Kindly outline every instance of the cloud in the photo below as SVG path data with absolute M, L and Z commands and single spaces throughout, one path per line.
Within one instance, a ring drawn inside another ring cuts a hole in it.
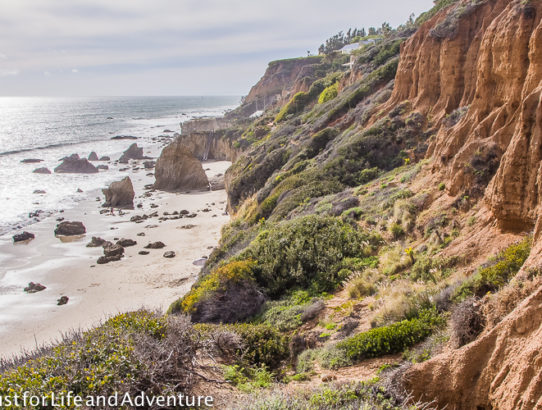
M 219 81 L 235 84 L 239 94 L 246 94 L 253 82 L 260 78 L 269 60 L 305 55 L 308 49 L 315 53 L 319 45 L 332 35 L 350 27 L 379 26 L 384 20 L 395 26 L 406 21 L 412 12 L 418 14 L 434 5 L 432 0 L 412 0 L 407 2 L 399 0 L 347 0 L 331 5 L 328 0 L 276 0 L 269 2 L 246 0 L 153 0 L 79 0 L 73 3 L 62 0 L 18 0 L 3 3 L 0 19 L 0 62 L 8 54 L 10 64 L 22 74 L 8 84 L 0 83 L 2 92 L 33 92 L 28 88 L 39 86 L 42 91 L 40 80 L 57 93 L 89 92 L 84 82 L 96 77 L 96 84 L 91 92 L 101 95 L 113 92 L 105 80 L 111 76 L 120 76 L 115 80 L 127 82 L 126 87 L 139 94 L 154 94 L 156 89 L 166 89 L 166 80 L 173 83 L 167 84 L 174 93 L 183 94 L 185 89 L 181 84 L 185 79 L 174 80 L 174 75 L 194 75 L 190 89 L 199 87 L 201 93 L 210 93 Z M 218 81 L 197 75 L 198 71 L 220 76 Z M 53 85 L 43 72 L 54 73 L 59 82 Z M 154 78 L 168 72 L 162 80 Z M 79 70 L 85 76 L 74 76 Z

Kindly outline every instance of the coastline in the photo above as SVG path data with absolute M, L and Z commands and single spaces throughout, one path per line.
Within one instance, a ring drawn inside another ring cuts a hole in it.
M 141 202 L 144 208 L 127 211 L 123 216 L 100 214 L 101 202 L 91 199 L 80 202 L 75 208 L 66 210 L 62 215 L 65 219 L 82 221 L 87 229 L 86 236 L 71 242 L 62 242 L 53 235 L 57 214 L 33 225 L 30 229 L 37 237 L 28 244 L 13 244 L 4 238 L 0 243 L 0 254 L 4 254 L 2 264 L 3 277 L 0 282 L 0 356 L 5 358 L 57 341 L 66 333 L 95 326 L 112 315 L 145 307 L 165 311 L 170 303 L 188 291 L 201 268 L 192 264 L 194 260 L 210 254 L 211 250 L 218 243 L 221 228 L 230 218 L 225 214 L 226 196 L 225 190 L 184 193 L 153 192 L 149 198 L 143 195 L 144 186 L 155 179 L 142 173 L 130 173 L 136 193 L 135 203 Z M 120 261 L 102 265 L 95 264 L 103 249 L 85 247 L 93 235 L 109 240 L 127 238 L 137 240 L 137 246 L 125 248 L 125 257 Z M 131 216 L 158 211 L 159 216 L 184 209 L 197 214 L 195 218 L 161 221 L 156 216 L 138 224 L 130 221 Z M 231 163 L 225 161 L 202 163 L 209 177 L 224 173 Z M 46 290 L 33 294 L 24 294 L 23 289 L 30 281 L 39 282 L 47 286 Z M 166 248 L 151 250 L 149 255 L 137 254 L 148 242 L 163 241 Z M 57 306 L 56 301 L 61 295 L 70 297 L 68 305 Z M 163 257 L 165 251 L 174 251 L 177 255 L 170 260 Z M 91 192 L 88 198 L 103 197 L 97 192 Z M 190 229 L 180 229 L 185 225 L 196 225 Z M 143 231 L 146 236 L 136 236 Z M 210 212 L 202 212 L 206 207 Z

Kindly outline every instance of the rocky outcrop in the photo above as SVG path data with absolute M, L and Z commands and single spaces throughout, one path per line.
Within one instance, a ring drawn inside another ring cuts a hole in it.
M 126 164 L 131 159 L 137 160 L 144 159 L 149 159 L 149 157 L 144 156 L 143 153 L 143 148 L 139 147 L 138 147 L 137 143 L 133 143 L 121 156 L 119 160 L 120 163 Z
M 80 158 L 78 154 L 72 154 L 71 156 L 63 158 L 62 163 L 54 169 L 54 172 L 59 173 L 99 173 L 98 169 L 93 165 L 85 158 Z
M 233 122 L 229 119 L 222 117 L 212 117 L 210 118 L 199 118 L 186 121 L 181 124 L 181 135 L 185 136 L 194 133 L 202 133 L 215 132 L 219 130 L 223 130 L 232 126 Z
M 450 194 L 483 195 L 500 226 L 507 230 L 523 231 L 533 229 L 538 216 L 540 200 L 542 196 L 542 154 L 539 147 L 542 142 L 542 6 L 539 1 L 507 0 L 488 0 L 476 2 L 463 0 L 439 14 L 422 26 L 415 35 L 403 45 L 393 94 L 387 105 L 388 110 L 405 100 L 410 101 L 414 109 L 431 118 L 440 128 L 437 136 L 429 146 L 428 156 L 433 158 L 434 171 L 442 173 Z
M 33 170 L 33 173 L 42 174 L 51 174 L 51 172 L 48 168 L 44 167 L 40 167 Z
M 307 91 L 310 85 L 311 81 L 303 81 L 312 77 L 314 69 L 323 59 L 319 56 L 303 58 L 281 60 L 270 62 L 264 75 L 255 86 L 253 86 L 246 98 L 243 105 L 247 108 L 251 108 L 249 114 L 258 110 L 263 110 L 278 103 L 284 102 L 288 100 L 290 96 L 299 91 Z
M 77 222 L 65 221 L 58 224 L 54 232 L 56 236 L 57 235 L 69 236 L 82 235 L 86 233 L 86 229 L 82 222 Z
M 164 148 L 156 164 L 155 171 L 155 175 L 156 181 L 154 185 L 155 188 L 167 191 L 176 191 L 198 189 L 209 189 L 209 183 L 207 177 L 200 161 L 178 140 Z
M 99 159 L 97 154 L 95 154 L 97 153 L 93 151 L 89 154 L 88 159 L 90 161 L 98 161 Z
M 109 188 L 101 190 L 105 196 L 105 201 L 102 207 L 112 207 L 126 209 L 133 209 L 134 207 L 133 201 L 135 196 L 133 185 L 131 181 L 130 177 L 124 177 L 121 181 L 117 181 L 110 184 Z
M 415 400 L 420 399 L 425 402 L 436 400 L 438 408 L 459 409 L 536 409 L 542 408 L 542 323 L 539 319 L 542 315 L 542 287 L 533 294 L 490 331 L 475 341 L 458 350 L 440 355 L 428 361 L 411 367 L 404 375 L 405 389 L 412 392 Z
M 13 241 L 14 243 L 26 241 L 29 241 L 35 238 L 35 235 L 32 233 L 25 231 L 23 233 L 14 235 L 13 237 Z
M 208 133 L 198 132 L 180 136 L 173 142 L 182 146 L 192 153 L 195 157 L 201 161 L 212 160 L 224 160 L 234 162 L 238 158 L 242 151 L 240 149 L 233 146 L 233 141 L 223 137 L 223 133 Z
M 43 162 L 43 159 L 32 158 L 28 158 L 20 161 L 22 163 L 27 164 L 38 163 Z

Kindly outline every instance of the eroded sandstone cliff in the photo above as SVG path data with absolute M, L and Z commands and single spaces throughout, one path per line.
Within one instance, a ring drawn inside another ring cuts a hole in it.
M 541 1 L 505 0 L 464 0 L 440 13 L 421 27 L 416 34 L 403 45 L 394 91 L 386 107 L 390 108 L 405 100 L 411 100 L 415 109 L 428 116 L 440 130 L 429 146 L 428 156 L 434 158 L 434 171 L 442 173 L 451 195 L 484 195 L 502 229 L 523 231 L 533 229 L 539 211 L 541 170 L 542 106 L 541 102 L 542 80 L 542 5 Z

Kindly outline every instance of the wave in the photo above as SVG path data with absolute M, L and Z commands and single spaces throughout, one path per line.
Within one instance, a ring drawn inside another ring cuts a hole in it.
M 74 141 L 70 142 L 57 143 L 36 147 L 23 148 L 14 150 L 0 152 L 0 156 L 4 156 L 22 153 L 27 152 L 44 150 L 53 148 L 57 148 L 66 146 L 70 146 L 82 144 L 89 142 L 90 141 Z

